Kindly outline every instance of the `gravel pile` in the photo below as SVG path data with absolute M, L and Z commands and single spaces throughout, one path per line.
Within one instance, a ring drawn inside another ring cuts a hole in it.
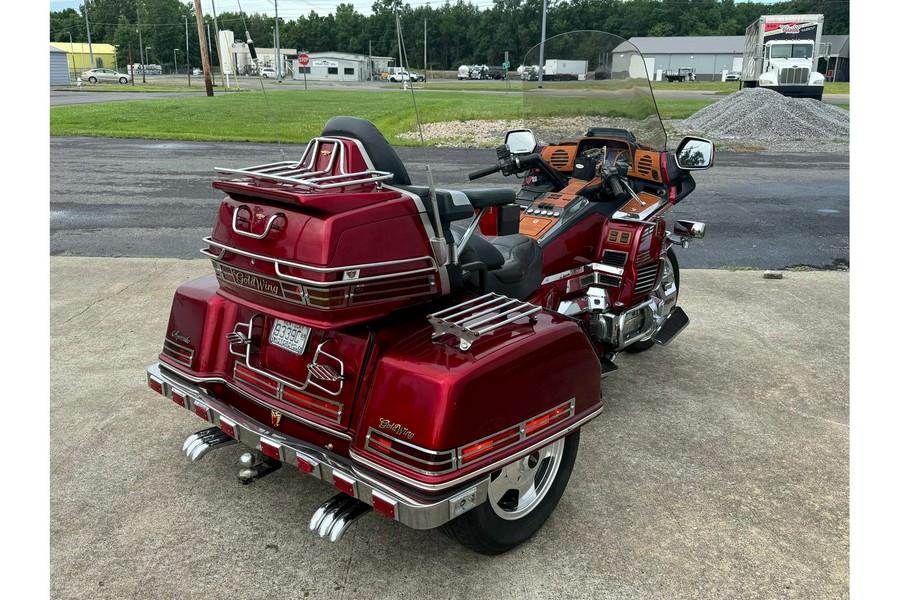
M 794 99 L 764 88 L 747 88 L 739 91 L 699 111 L 687 119 L 670 123 L 673 129 L 683 134 L 691 133 L 707 137 L 721 146 L 736 148 L 805 151 L 845 151 L 848 147 L 850 131 L 849 112 L 838 107 L 812 99 Z

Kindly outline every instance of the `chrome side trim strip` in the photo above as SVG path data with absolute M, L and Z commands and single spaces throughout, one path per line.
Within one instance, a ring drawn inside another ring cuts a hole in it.
M 503 465 L 493 464 L 487 465 L 467 475 L 438 484 L 425 484 L 390 470 L 362 456 L 351 448 L 350 453 L 351 458 L 370 469 L 414 488 L 428 492 L 438 492 L 462 485 L 471 478 L 476 478 L 496 470 Z M 540 448 L 567 435 L 599 415 L 603 409 L 602 405 L 577 421 L 569 424 L 566 428 L 549 437 L 528 446 L 504 460 L 504 465 L 520 459 Z
M 218 254 L 211 252 L 207 249 L 200 249 L 201 253 L 214 260 L 221 261 L 225 253 L 228 252 L 274 264 L 276 276 L 285 280 L 320 287 L 343 286 L 425 273 L 432 273 L 438 270 L 434 257 L 425 256 L 372 263 L 331 267 L 318 267 L 271 257 L 242 250 L 213 240 L 209 235 L 202 240 L 209 245 L 223 250 Z M 423 262 L 430 263 L 429 267 L 358 278 L 350 280 L 328 281 L 315 281 L 289 275 L 281 272 L 280 267 L 288 267 L 325 274 L 346 271 L 386 267 L 404 264 L 413 262 Z
M 336 478 L 343 481 L 355 480 L 355 497 L 366 504 L 373 505 L 375 496 L 395 507 L 395 520 L 415 529 L 430 529 L 440 526 L 460 514 L 486 501 L 489 478 L 485 477 L 477 481 L 471 481 L 455 495 L 430 501 L 412 497 L 386 482 L 360 470 L 349 460 L 297 439 L 288 437 L 272 431 L 241 413 L 223 404 L 189 383 L 190 378 L 180 379 L 178 375 L 163 372 L 166 366 L 156 363 L 147 368 L 147 379 L 160 384 L 163 396 L 171 398 L 173 389 L 184 395 L 186 407 L 191 411 L 195 400 L 207 408 L 209 423 L 220 426 L 224 415 L 226 424 L 232 426 L 241 443 L 260 452 L 263 444 L 278 448 L 280 460 L 299 469 L 297 458 L 315 462 L 310 475 L 334 486 Z M 464 507 L 458 498 L 466 498 Z

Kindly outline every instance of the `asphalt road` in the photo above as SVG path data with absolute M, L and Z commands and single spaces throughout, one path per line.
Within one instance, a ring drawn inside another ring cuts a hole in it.
M 213 167 L 239 167 L 301 157 L 302 146 L 263 144 L 169 142 L 163 141 L 52 137 L 50 143 L 50 254 L 61 256 L 112 256 L 194 258 L 213 224 L 221 195 L 209 185 L 217 176 Z M 849 156 L 835 154 L 718 153 L 713 169 L 696 173 L 697 190 L 669 213 L 673 217 L 707 222 L 707 237 L 678 252 L 682 268 L 747 267 L 773 269 L 804 265 L 816 268 L 845 268 L 849 263 Z M 414 181 L 425 183 L 426 155 L 438 187 L 453 189 L 514 185 L 517 180 L 495 175 L 469 183 L 466 173 L 496 162 L 493 150 L 440 148 L 397 148 Z

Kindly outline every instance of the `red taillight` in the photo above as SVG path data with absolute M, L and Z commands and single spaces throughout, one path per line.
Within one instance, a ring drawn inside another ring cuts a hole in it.
M 568 404 L 556 408 L 525 423 L 525 433 L 526 437 L 552 424 L 558 420 L 561 415 L 568 416 L 570 409 Z
M 222 431 L 228 435 L 233 438 L 237 438 L 235 431 L 235 424 L 223 417 L 220 417 L 219 427 Z
M 307 474 L 314 474 L 317 466 L 317 462 L 304 456 L 297 452 L 296 463 L 297 461 L 297 467 L 302 471 Z
M 150 388 L 154 391 L 160 394 L 163 394 L 163 390 L 162 383 L 152 378 L 148 378 L 148 383 Z
M 167 339 L 164 341 L 162 353 L 179 363 L 191 369 L 194 354 L 194 350 L 188 347 Z
M 408 442 L 384 435 L 374 430 L 370 430 L 366 440 L 366 449 L 395 463 L 427 475 L 435 475 L 451 471 L 456 468 L 455 451 L 435 451 L 419 447 Z
M 283 391 L 283 399 L 305 409 L 337 422 L 340 418 L 341 408 L 340 404 L 317 398 L 312 397 L 290 388 L 285 387 Z
M 195 414 L 205 420 L 209 421 L 209 412 L 206 406 L 199 402 L 194 402 L 194 410 Z
M 396 510 L 397 502 L 388 498 L 382 496 L 377 492 L 373 492 L 372 499 L 373 508 L 391 519 L 396 519 Z
M 280 460 L 280 444 L 263 439 L 260 439 L 260 448 L 263 454 L 271 458 Z
M 356 497 L 355 488 L 355 481 L 343 476 L 336 472 L 333 474 L 333 483 L 336 488 L 345 493 L 353 497 Z
M 517 426 L 503 431 L 491 437 L 462 448 L 460 452 L 460 462 L 464 465 L 486 455 L 502 449 L 511 445 L 519 441 L 519 430 Z
M 254 372 L 244 365 L 236 362 L 234 369 L 234 375 L 235 379 L 242 382 L 250 385 L 260 390 L 273 396 L 277 394 L 278 385 L 276 381 L 264 375 Z
M 184 395 L 174 389 L 171 394 L 171 398 L 175 403 L 184 408 L 186 408 L 186 401 Z

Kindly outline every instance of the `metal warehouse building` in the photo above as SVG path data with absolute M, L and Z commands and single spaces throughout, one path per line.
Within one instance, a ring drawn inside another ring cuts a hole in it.
M 659 80 L 663 72 L 670 69 L 675 70 L 685 67 L 694 68 L 697 80 L 713 81 L 722 79 L 722 71 L 740 71 L 743 60 L 744 36 L 686 36 L 682 37 L 635 37 L 628 40 L 639 49 L 644 56 L 648 72 L 653 79 Z M 849 81 L 849 35 L 840 36 L 822 36 L 822 42 L 830 46 L 829 55 L 820 61 L 819 70 L 826 75 L 826 81 Z

